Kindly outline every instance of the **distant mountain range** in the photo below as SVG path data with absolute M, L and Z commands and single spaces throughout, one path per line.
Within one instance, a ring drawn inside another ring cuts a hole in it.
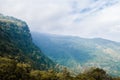
M 3 16 L 5 15 L 0 14 L 0 58 L 4 57 L 7 58 L 13 59 L 17 62 L 30 64 L 34 69 L 45 70 L 49 69 L 50 68 L 54 67 L 54 65 L 55 65 L 53 61 L 48 58 L 48 57 L 44 55 L 42 51 L 33 43 L 32 39 L 28 26 L 25 22 L 20 20 L 13 17 L 7 16 Z
M 76 37 L 70 36 L 66 36 L 56 35 L 48 34 L 36 33 L 32 32 L 32 35 L 34 43 L 50 58 L 54 61 L 60 64 L 61 65 L 66 66 L 77 73 L 82 72 L 84 70 L 88 69 L 90 67 L 97 67 L 105 69 L 109 74 L 116 75 L 120 75 L 120 43 L 100 38 L 95 38 L 91 39 Z

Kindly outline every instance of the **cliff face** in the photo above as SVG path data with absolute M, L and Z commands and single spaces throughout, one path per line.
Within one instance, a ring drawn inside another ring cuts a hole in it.
M 47 69 L 51 67 L 54 67 L 54 63 L 47 57 L 43 54 L 39 48 L 32 42 L 32 38 L 30 32 L 30 31 L 26 23 L 25 22 L 15 18 L 7 16 L 4 16 L 0 14 L 0 56 L 2 56 L 12 58 L 19 62 L 29 63 L 30 64 L 35 68 L 40 69 L 42 70 Z

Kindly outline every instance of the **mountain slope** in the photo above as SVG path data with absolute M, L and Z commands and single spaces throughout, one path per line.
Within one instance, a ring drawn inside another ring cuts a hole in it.
M 31 64 L 30 65 L 36 69 L 44 70 L 54 66 L 54 64 L 49 58 L 45 56 L 37 46 L 32 42 L 32 38 L 28 27 L 26 23 L 25 22 L 15 18 L 7 16 L 2 16 L 4 15 L 0 14 L 0 56 L 4 57 L 8 57 L 9 58 L 14 59 L 19 62 Z
M 119 43 L 112 41 L 99 38 L 89 39 L 82 38 L 69 36 L 50 35 L 49 34 L 32 33 L 33 39 L 35 44 L 39 46 L 43 52 L 44 52 L 54 61 L 58 62 L 60 64 L 68 67 L 72 70 L 76 72 L 84 70 L 90 67 L 97 67 L 102 68 L 106 70 L 111 74 L 119 75 L 120 74 L 119 69 L 120 71 L 120 43 Z

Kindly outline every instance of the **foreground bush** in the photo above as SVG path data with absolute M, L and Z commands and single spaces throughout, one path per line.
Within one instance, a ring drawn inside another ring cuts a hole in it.
M 83 73 L 81 73 L 75 77 L 72 77 L 67 69 L 65 67 L 61 72 L 57 72 L 51 69 L 51 70 L 46 71 L 34 70 L 29 64 L 25 63 L 20 63 L 12 59 L 7 58 L 3 57 L 0 57 L 0 80 L 120 80 L 119 76 L 118 78 L 113 78 L 106 73 L 103 69 L 95 68 L 93 68 Z

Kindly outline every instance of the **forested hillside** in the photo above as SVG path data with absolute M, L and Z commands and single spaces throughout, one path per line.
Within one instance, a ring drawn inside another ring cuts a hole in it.
M 82 72 L 84 69 L 92 67 L 98 67 L 106 70 L 109 74 L 114 75 L 120 75 L 120 56 L 120 44 L 119 42 L 111 41 L 106 39 L 98 38 L 88 39 L 90 38 L 84 38 L 73 36 L 67 36 L 59 35 L 49 34 L 39 33 L 33 32 L 32 35 L 34 43 L 39 46 L 40 49 L 49 57 L 54 61 L 55 61 L 61 65 L 63 65 L 69 68 L 74 72 L 79 73 L 80 70 Z
M 12 17 L 0 15 L 0 55 L 1 57 L 5 57 L 9 58 L 14 59 L 19 62 L 23 63 L 27 63 L 29 64 L 36 69 L 44 70 L 54 67 L 54 65 L 53 61 L 52 61 L 42 53 L 42 51 L 32 42 L 32 38 L 28 27 L 26 23 L 25 22 Z

